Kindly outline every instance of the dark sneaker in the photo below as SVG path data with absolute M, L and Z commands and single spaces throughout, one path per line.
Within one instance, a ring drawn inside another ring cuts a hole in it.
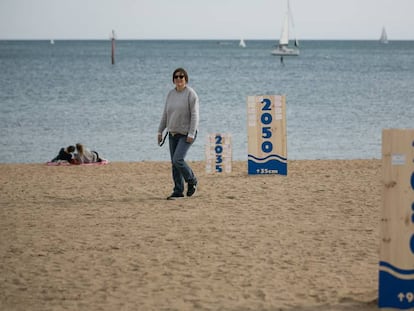
M 197 184 L 197 182 L 192 183 L 190 182 L 189 181 L 188 186 L 187 196 L 190 197 L 196 192 Z
M 167 200 L 174 200 L 179 199 L 184 197 L 184 195 L 179 193 L 172 193 L 171 195 L 167 197 Z

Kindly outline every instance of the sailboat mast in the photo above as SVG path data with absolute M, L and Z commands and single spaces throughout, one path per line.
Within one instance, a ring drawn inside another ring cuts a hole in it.
M 287 10 L 285 14 L 284 19 L 282 26 L 282 29 L 279 41 L 279 46 L 288 46 L 289 42 L 289 18 L 290 13 L 289 4 L 289 0 L 287 0 Z
M 297 47 L 299 47 L 299 43 L 296 36 L 295 29 L 294 21 L 292 12 L 290 6 L 290 1 L 288 0 L 288 12 L 292 27 L 291 27 L 293 35 L 294 41 L 294 45 Z

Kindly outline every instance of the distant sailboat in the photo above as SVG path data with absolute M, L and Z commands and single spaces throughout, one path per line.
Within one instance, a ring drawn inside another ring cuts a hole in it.
M 283 23 L 281 35 L 278 46 L 272 51 L 272 55 L 281 56 L 281 61 L 283 61 L 283 56 L 297 56 L 299 55 L 299 51 L 298 46 L 299 46 L 298 41 L 295 37 L 294 40 L 294 46 L 296 47 L 289 47 L 289 30 L 290 24 L 292 24 L 292 29 L 293 27 L 293 22 L 289 21 L 292 19 L 292 15 L 290 9 L 289 0 L 287 0 L 287 11 L 284 19 L 284 23 Z
M 53 39 L 51 39 L 50 42 L 51 46 L 52 45 L 55 43 Z
M 384 44 L 388 44 L 388 41 L 387 34 L 384 26 L 382 29 L 382 30 L 380 38 L 380 42 Z
M 247 47 L 246 46 L 246 44 L 244 40 L 242 39 L 244 38 L 242 38 L 239 43 L 239 46 L 243 48 Z

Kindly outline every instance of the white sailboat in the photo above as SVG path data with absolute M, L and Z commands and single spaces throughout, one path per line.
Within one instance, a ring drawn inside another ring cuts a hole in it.
M 246 44 L 243 38 L 242 38 L 239 43 L 239 46 L 243 48 L 247 47 L 246 46 Z
M 380 42 L 384 44 L 387 44 L 388 42 L 387 34 L 384 26 L 382 29 L 382 30 L 380 38 Z
M 50 42 L 51 46 L 52 45 L 55 43 L 53 39 L 51 39 Z
M 283 57 L 284 56 L 299 56 L 298 41 L 294 36 L 294 46 L 296 47 L 289 47 L 289 37 L 290 33 L 289 29 L 292 24 L 292 30 L 293 28 L 292 15 L 290 9 L 289 0 L 287 0 L 287 11 L 285 16 L 281 34 L 278 46 L 271 52 L 273 56 L 274 55 Z

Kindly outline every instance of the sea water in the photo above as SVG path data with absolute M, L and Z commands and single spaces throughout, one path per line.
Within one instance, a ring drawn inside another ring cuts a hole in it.
M 40 163 L 52 159 L 61 147 L 81 142 L 111 161 L 165 161 L 169 159 L 168 146 L 157 146 L 157 130 L 167 93 L 172 87 L 172 72 L 178 67 L 183 67 L 189 72 L 189 83 L 198 93 L 200 100 L 200 118 L 199 135 L 188 155 L 188 160 L 203 160 L 207 134 L 212 133 L 230 133 L 233 138 L 233 160 L 247 160 L 247 117 L 246 98 L 250 95 L 287 95 L 287 133 L 288 159 L 348 159 L 381 157 L 381 132 L 383 128 L 414 128 L 414 41 L 392 41 L 386 45 L 373 41 L 302 41 L 300 47 L 301 55 L 297 57 L 285 57 L 282 65 L 279 57 L 270 55 L 275 41 L 246 41 L 247 48 L 240 48 L 237 41 L 196 40 L 192 41 L 137 41 L 117 40 L 115 51 L 115 64 L 111 65 L 111 41 L 55 41 L 54 45 L 47 41 L 0 41 L 0 163 Z

